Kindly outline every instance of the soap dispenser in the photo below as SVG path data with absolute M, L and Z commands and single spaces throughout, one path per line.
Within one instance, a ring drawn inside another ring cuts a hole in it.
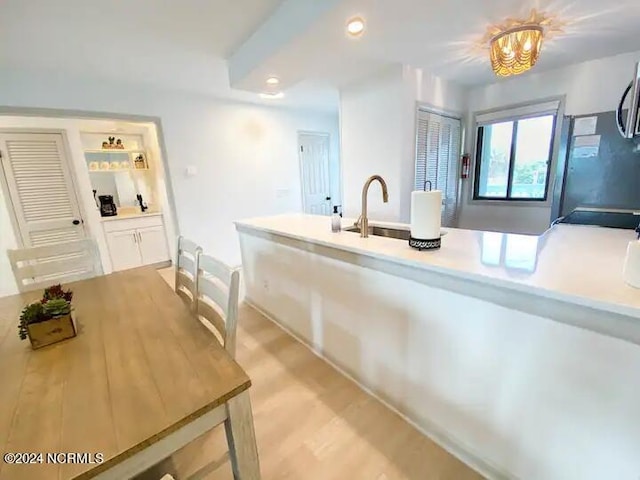
M 341 231 L 341 218 L 337 206 L 333 206 L 333 212 L 331 218 L 331 222 L 332 232 L 336 233 Z

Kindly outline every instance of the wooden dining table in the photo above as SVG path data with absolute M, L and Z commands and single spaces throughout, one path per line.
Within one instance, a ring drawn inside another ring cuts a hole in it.
M 250 480 L 259 478 L 259 468 L 249 395 L 250 379 L 153 268 L 148 267 L 115 273 L 65 285 L 74 291 L 73 302 L 78 333 L 76 337 L 36 350 L 18 337 L 18 320 L 22 306 L 42 296 L 41 291 L 0 298 L 0 454 L 0 479 L 126 479 L 146 470 L 226 419 L 226 427 L 233 439 L 230 454 L 235 477 Z M 23 463 L 16 463 L 17 455 L 22 455 Z

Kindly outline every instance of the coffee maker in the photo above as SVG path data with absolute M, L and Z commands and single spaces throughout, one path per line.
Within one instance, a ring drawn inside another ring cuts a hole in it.
M 100 203 L 100 213 L 102 217 L 117 216 L 117 209 L 113 199 L 113 195 L 99 195 L 98 199 Z

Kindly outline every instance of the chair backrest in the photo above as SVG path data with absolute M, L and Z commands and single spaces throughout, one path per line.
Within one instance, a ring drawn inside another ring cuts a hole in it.
M 198 268 L 197 264 L 198 260 L 198 254 L 203 251 L 196 243 L 179 235 L 177 242 L 177 249 L 175 265 L 175 292 L 193 309 L 195 309 L 195 304 L 196 290 L 195 286 Z
M 19 291 L 24 292 L 48 287 L 55 284 L 72 282 L 93 277 L 102 274 L 102 268 L 95 242 L 91 239 L 83 239 L 63 243 L 12 250 L 7 250 L 7 252 Z
M 231 268 L 213 257 L 200 253 L 198 261 L 198 273 L 196 281 L 196 313 L 199 318 L 205 320 L 204 325 L 218 335 L 223 346 L 231 356 L 235 357 L 240 269 L 236 268 Z

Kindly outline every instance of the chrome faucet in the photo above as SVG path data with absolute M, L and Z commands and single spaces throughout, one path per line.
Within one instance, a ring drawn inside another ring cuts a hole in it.
M 368 190 L 373 181 L 378 180 L 380 183 L 382 188 L 383 202 L 388 203 L 388 192 L 385 180 L 379 175 L 373 175 L 367 179 L 363 187 L 362 194 L 362 209 L 360 218 L 355 222 L 357 227 L 359 223 L 360 231 L 360 235 L 363 239 L 368 237 L 368 228 L 367 205 Z

